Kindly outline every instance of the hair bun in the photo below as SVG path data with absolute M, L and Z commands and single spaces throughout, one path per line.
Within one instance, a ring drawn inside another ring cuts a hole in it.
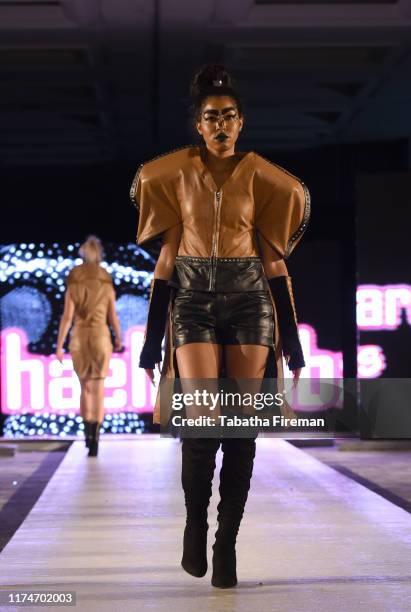
M 190 89 L 190 94 L 194 99 L 202 95 L 204 91 L 215 89 L 222 87 L 225 89 L 233 89 L 233 80 L 224 65 L 214 64 L 213 65 L 209 64 L 204 66 L 195 73 Z
M 102 260 L 103 254 L 103 250 L 102 245 L 100 240 L 97 236 L 93 235 L 89 235 L 83 244 L 79 247 L 79 254 L 85 262 L 92 263 L 98 263 Z

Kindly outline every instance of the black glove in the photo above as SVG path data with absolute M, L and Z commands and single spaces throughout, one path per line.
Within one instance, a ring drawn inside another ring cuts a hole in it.
M 154 279 L 151 290 L 148 315 L 144 344 L 140 356 L 139 367 L 146 369 L 154 369 L 156 363 L 161 362 L 162 357 L 161 348 L 166 325 L 171 289 L 168 285 L 168 281 L 161 279 Z
M 291 277 L 283 276 L 279 276 L 268 279 L 270 290 L 274 300 L 278 316 L 278 323 L 281 339 L 284 354 L 290 356 L 287 367 L 291 370 L 299 369 L 305 366 L 304 358 L 298 334 L 297 322 L 292 289 Z

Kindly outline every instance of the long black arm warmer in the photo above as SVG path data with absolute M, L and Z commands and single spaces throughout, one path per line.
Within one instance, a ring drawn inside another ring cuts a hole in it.
M 165 331 L 171 288 L 167 285 L 168 281 L 161 279 L 154 279 L 151 292 L 149 306 L 144 345 L 140 355 L 139 367 L 144 368 L 154 369 L 156 363 L 160 363 L 162 358 L 161 349 L 162 343 Z
M 291 278 L 286 276 L 279 276 L 268 279 L 268 283 L 274 300 L 278 316 L 278 323 L 283 349 L 283 353 L 290 356 L 288 366 L 291 371 L 305 366 L 304 358 L 298 334 L 297 322 L 292 291 Z

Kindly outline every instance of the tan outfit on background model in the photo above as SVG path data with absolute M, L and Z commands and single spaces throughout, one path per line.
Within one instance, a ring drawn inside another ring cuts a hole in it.
M 84 263 L 71 270 L 66 283 L 75 306 L 75 317 L 69 347 L 73 362 L 74 370 L 80 379 L 91 378 L 104 378 L 108 375 L 109 364 L 112 353 L 112 345 L 110 333 L 107 321 L 107 316 L 110 297 L 114 290 L 110 274 L 97 264 Z

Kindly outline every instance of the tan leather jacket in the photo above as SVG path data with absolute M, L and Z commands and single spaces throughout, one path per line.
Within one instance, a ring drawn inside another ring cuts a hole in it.
M 98 264 L 88 263 L 84 263 L 73 268 L 70 272 L 67 279 L 67 285 L 70 289 L 70 294 L 75 306 L 74 332 L 77 328 L 92 327 L 107 327 L 107 315 L 109 300 L 111 295 L 114 291 L 111 275 Z
M 179 257 L 208 258 L 212 267 L 214 262 L 224 262 L 234 258 L 260 257 L 256 235 L 258 231 L 285 260 L 304 234 L 310 215 L 310 198 L 308 190 L 301 181 L 285 170 L 253 152 L 241 153 L 241 159 L 230 176 L 218 190 L 211 174 L 203 162 L 203 146 L 189 146 L 161 156 L 141 165 L 138 169 L 131 187 L 130 195 L 139 212 L 137 244 L 141 245 L 177 225 L 182 224 L 182 236 L 178 252 Z M 162 380 L 172 378 L 178 374 L 172 341 L 170 308 L 169 324 L 166 333 L 166 350 L 162 370 Z M 273 346 L 278 380 L 282 379 L 282 352 L 275 307 L 273 302 L 276 332 Z M 160 393 L 158 393 L 154 413 L 154 423 L 167 422 L 168 415 L 160 412 Z M 286 416 L 293 416 L 287 407 L 282 413 Z
M 231 175 L 218 191 L 211 174 L 202 161 L 201 146 L 190 146 L 159 157 L 140 166 L 133 181 L 130 194 L 139 211 L 137 242 L 140 245 L 178 224 L 184 225 L 178 256 L 217 257 L 247 257 L 259 255 L 256 239 L 256 231 L 260 232 L 272 246 L 283 258 L 287 258 L 297 244 L 306 228 L 310 213 L 310 199 L 308 190 L 301 181 L 283 169 L 253 152 L 243 153 L 242 158 Z

